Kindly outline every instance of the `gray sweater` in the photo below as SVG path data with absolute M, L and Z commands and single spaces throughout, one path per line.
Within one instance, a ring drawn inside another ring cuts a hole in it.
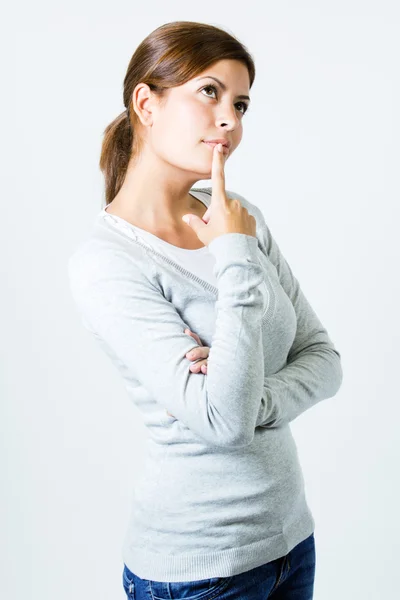
M 141 578 L 167 582 L 233 576 L 283 556 L 313 532 L 315 523 L 305 497 L 304 480 L 289 422 L 320 401 L 335 396 L 342 382 L 341 358 L 321 322 L 309 304 L 257 206 L 235 192 L 227 191 L 228 197 L 237 197 L 257 221 L 256 237 L 232 232 L 215 238 L 207 247 L 215 260 L 213 270 L 217 283 L 216 287 L 139 240 L 132 225 L 130 236 L 98 216 L 90 233 L 69 258 L 68 269 L 71 292 L 84 324 L 122 375 L 127 390 L 141 414 L 149 433 L 143 476 L 136 483 L 131 516 L 121 555 L 128 568 Z M 184 332 L 186 326 L 199 335 L 203 345 L 210 346 L 207 375 L 190 372 L 186 353 L 198 343 Z M 192 192 L 208 206 L 211 200 L 211 188 L 192 188 Z

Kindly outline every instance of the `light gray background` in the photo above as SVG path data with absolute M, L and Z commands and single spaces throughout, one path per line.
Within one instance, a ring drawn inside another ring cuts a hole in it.
M 303 414 L 292 425 L 305 476 L 307 497 L 316 521 L 317 564 L 314 600 L 344 600 L 394 598 L 398 589 L 399 527 L 399 261 L 399 8 L 395 1 L 267 2 L 204 1 L 192 6 L 179 1 L 142 3 L 85 1 L 77 3 L 23 2 L 9 9 L 9 26 L 4 26 L 3 83 L 3 149 L 1 228 L 1 438 L 2 444 L 0 592 L 8 600 L 123 599 L 121 549 L 136 477 L 141 468 L 146 433 L 138 410 L 129 400 L 116 370 L 81 324 L 68 290 L 67 259 L 87 233 L 103 203 L 103 178 L 98 166 L 103 129 L 122 111 L 122 83 L 130 57 L 143 38 L 160 24 L 178 19 L 206 22 L 228 29 L 246 45 L 255 58 L 257 72 L 241 144 L 226 165 L 227 189 L 238 191 L 261 208 L 296 277 L 342 355 L 344 381 L 338 394 Z

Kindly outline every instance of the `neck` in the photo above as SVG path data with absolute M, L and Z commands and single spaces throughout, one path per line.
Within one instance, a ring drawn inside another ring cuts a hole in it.
M 182 178 L 182 170 L 178 170 L 173 166 L 163 162 L 161 169 L 157 156 L 151 161 L 142 160 L 137 164 L 129 166 L 122 186 L 112 202 L 113 208 L 130 217 L 133 221 L 146 223 L 151 227 L 156 227 L 162 225 L 166 228 L 181 228 L 184 224 L 181 217 L 186 213 L 190 213 L 202 216 L 206 210 L 205 206 L 193 196 L 189 194 L 189 190 L 199 178 L 193 173 L 190 179 L 187 171 Z

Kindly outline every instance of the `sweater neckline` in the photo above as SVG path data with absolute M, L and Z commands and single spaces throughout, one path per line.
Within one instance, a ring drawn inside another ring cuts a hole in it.
M 209 252 L 208 246 L 206 245 L 200 248 L 194 249 L 181 248 L 164 240 L 156 235 L 133 224 L 121 217 L 107 212 L 106 209 L 108 205 L 106 205 L 101 210 L 98 217 L 105 218 L 110 218 L 115 220 L 115 221 L 131 231 L 135 232 L 136 231 L 143 232 L 143 235 L 152 237 L 160 243 L 169 247 L 178 253 L 205 254 Z M 208 200 L 209 198 L 209 192 L 199 188 L 192 188 L 188 193 L 204 204 L 208 208 L 209 204 Z M 206 195 L 207 200 L 203 199 Z M 204 193 L 204 196 L 200 195 Z
M 132 241 L 142 247 L 145 251 L 167 263 L 181 274 L 201 285 L 205 290 L 211 293 L 214 297 L 218 297 L 218 287 L 203 279 L 194 273 L 183 267 L 178 263 L 149 245 L 144 243 L 139 237 L 134 228 L 129 222 L 125 221 L 127 225 L 125 234 L 121 232 L 122 235 L 126 235 Z M 193 191 L 200 194 L 195 196 L 208 207 L 211 201 L 211 193 L 209 189 L 197 188 Z M 98 225 L 108 228 L 112 226 L 104 216 L 104 215 L 115 216 L 113 215 L 109 215 L 103 208 L 98 215 Z M 199 197 L 201 193 L 205 195 L 203 197 Z M 197 252 L 203 250 L 202 248 L 197 250 Z M 124 223 L 124 218 L 120 220 Z M 208 246 L 206 248 L 208 251 Z

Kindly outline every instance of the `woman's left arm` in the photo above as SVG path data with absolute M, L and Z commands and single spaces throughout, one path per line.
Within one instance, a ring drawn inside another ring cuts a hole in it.
M 277 427 L 287 424 L 320 401 L 330 398 L 336 394 L 341 385 L 343 377 L 340 354 L 335 347 L 326 330 L 302 291 L 299 283 L 273 237 L 260 209 L 252 203 L 252 208 L 259 227 L 258 236 L 264 251 L 277 270 L 280 282 L 293 305 L 297 319 L 297 329 L 294 341 L 287 356 L 287 365 L 278 372 L 264 378 L 264 386 L 256 426 Z
M 343 377 L 340 354 L 336 349 L 326 330 L 302 291 L 298 282 L 266 223 L 261 210 L 238 193 L 228 191 L 228 195 L 239 198 L 242 203 L 257 220 L 257 236 L 263 252 L 276 267 L 280 282 L 295 310 L 297 321 L 296 335 L 287 357 L 287 364 L 275 374 L 264 377 L 264 385 L 255 427 L 278 427 L 288 424 L 301 414 L 322 400 L 333 397 L 340 388 Z M 200 345 L 200 340 L 196 338 Z

